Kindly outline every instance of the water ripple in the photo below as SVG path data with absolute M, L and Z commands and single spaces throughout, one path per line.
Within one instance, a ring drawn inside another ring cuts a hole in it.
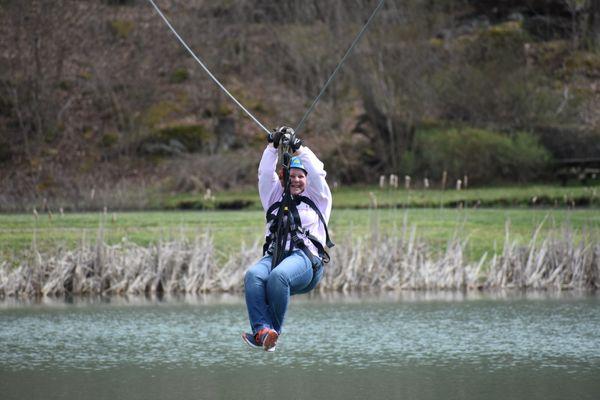
M 475 365 L 490 371 L 522 365 L 534 368 L 552 368 L 571 372 L 600 369 L 600 318 L 598 298 L 532 300 L 528 299 L 455 301 L 325 301 L 316 297 L 293 301 L 277 353 L 267 354 L 246 349 L 238 336 L 248 326 L 243 301 L 190 304 L 173 301 L 164 304 L 118 305 L 106 303 L 59 307 L 39 306 L 9 307 L 0 310 L 0 365 L 7 370 L 48 369 L 104 370 L 126 365 L 152 369 L 160 365 L 165 369 L 212 367 L 246 368 L 260 366 L 277 368 L 283 366 L 317 370 L 335 366 L 351 367 L 357 369 L 423 366 Z

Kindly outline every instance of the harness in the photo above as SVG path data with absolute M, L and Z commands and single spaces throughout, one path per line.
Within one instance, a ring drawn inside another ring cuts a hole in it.
M 269 226 L 269 233 L 263 246 L 263 255 L 268 253 L 273 255 L 272 264 L 272 268 L 275 268 L 283 259 L 288 254 L 296 248 L 304 252 L 311 262 L 314 269 L 318 264 L 315 255 L 309 250 L 302 237 L 308 238 L 318 251 L 318 257 L 325 263 L 330 262 L 330 257 L 324 247 L 316 237 L 302 227 L 300 216 L 297 208 L 300 203 L 304 203 L 310 207 L 317 215 L 320 221 L 324 225 L 326 236 L 326 244 L 328 248 L 334 247 L 334 243 L 330 239 L 326 222 L 322 214 L 313 201 L 309 198 L 305 196 L 294 196 L 284 193 L 282 200 L 274 203 L 270 206 L 266 213 L 266 221 Z M 287 239 L 290 236 L 289 248 L 286 249 Z M 275 215 L 274 210 L 278 210 Z
M 316 237 L 302 227 L 301 219 L 297 207 L 302 202 L 309 206 L 317 215 L 325 230 L 327 247 L 331 248 L 335 245 L 330 239 L 325 219 L 315 203 L 308 197 L 299 195 L 295 196 L 290 193 L 290 169 L 291 155 L 288 148 L 283 155 L 284 179 L 284 192 L 281 200 L 272 204 L 266 212 L 266 221 L 269 226 L 269 233 L 263 246 L 263 254 L 272 254 L 272 268 L 276 267 L 294 248 L 300 249 L 310 260 L 314 270 L 319 264 L 319 260 L 306 246 L 303 237 L 308 238 L 317 249 L 318 256 L 324 263 L 328 263 L 330 259 L 329 255 L 323 246 Z M 291 240 L 288 248 L 286 249 L 288 235 Z

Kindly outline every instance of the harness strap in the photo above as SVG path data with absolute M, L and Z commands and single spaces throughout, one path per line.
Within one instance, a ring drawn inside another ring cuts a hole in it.
M 309 235 L 312 236 L 319 245 L 317 248 L 319 252 L 319 256 L 323 257 L 324 249 L 323 247 L 314 236 L 310 235 L 310 233 L 305 231 L 301 225 L 301 221 L 297 207 L 300 202 L 300 199 L 297 199 L 294 204 L 294 205 L 290 211 L 291 211 L 292 216 L 290 224 L 291 236 L 291 241 L 294 245 L 305 253 L 311 262 L 314 270 L 317 264 L 313 254 L 309 251 L 303 239 L 298 236 L 298 233 L 302 233 L 308 238 Z M 308 239 L 310 240 L 314 243 L 312 239 Z M 328 254 L 326 258 L 329 258 Z
M 314 202 L 309 198 L 305 196 L 297 196 L 298 202 L 299 205 L 299 202 L 303 202 L 313 209 L 315 211 L 324 227 L 326 235 L 326 243 L 327 247 L 331 248 L 335 246 L 335 245 L 331 240 L 328 231 L 327 224 L 325 221 L 324 217 Z
M 270 231 L 271 232 L 270 237 L 277 241 L 274 249 L 272 261 L 272 268 L 275 268 L 283 259 L 286 252 L 287 237 L 290 233 L 290 226 L 289 221 L 285 221 L 285 217 L 289 215 L 290 209 L 294 207 L 291 196 L 287 191 L 284 195 L 277 213 L 276 220 L 271 224 Z M 289 251 L 293 250 L 293 244 L 291 241 Z
M 327 247 L 331 248 L 335 246 L 335 245 L 330 238 L 328 231 L 327 224 L 322 214 L 314 202 L 309 198 L 305 196 L 295 196 L 296 204 L 300 204 L 300 202 L 303 202 L 309 206 L 316 213 L 324 227 L 326 235 L 326 243 Z M 279 215 L 274 215 L 273 212 L 281 206 L 282 202 L 279 201 L 272 204 L 268 209 L 266 213 L 266 219 L 267 223 L 268 223 L 276 219 Z M 298 226 L 302 225 L 298 214 L 296 221 Z
M 297 207 L 301 202 L 305 203 L 316 213 L 324 227 L 326 235 L 326 245 L 330 248 L 335 245 L 330 239 L 326 222 L 322 214 L 314 202 L 309 198 L 305 196 L 296 196 L 289 199 L 284 199 L 274 203 L 267 209 L 266 216 L 267 223 L 270 223 L 269 228 L 269 233 L 263 246 L 263 254 L 269 252 L 272 242 L 277 239 L 280 243 L 276 246 L 280 249 L 285 246 L 288 234 L 291 236 L 289 252 L 295 247 L 303 251 L 312 263 L 314 268 L 316 266 L 315 257 L 307 247 L 303 239 L 297 235 L 299 233 L 303 234 L 316 247 L 318 252 L 324 263 L 330 262 L 330 257 L 325 248 L 317 238 L 308 231 L 304 231 L 299 213 Z M 280 225 L 283 221 L 283 216 L 287 216 L 286 227 L 283 239 L 276 234 L 280 233 Z M 289 207 L 281 206 L 285 203 L 289 203 Z M 273 214 L 275 210 L 278 210 L 276 214 Z

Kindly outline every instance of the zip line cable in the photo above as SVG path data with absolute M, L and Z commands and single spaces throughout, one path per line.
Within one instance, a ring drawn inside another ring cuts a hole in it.
M 305 121 L 312 112 L 316 104 L 324 93 L 327 88 L 347 58 L 359 41 L 368 28 L 371 22 L 382 7 L 385 0 L 380 0 L 379 3 L 370 16 L 356 37 L 326 82 L 317 96 L 296 127 L 294 132 L 298 133 L 302 127 Z
M 272 133 L 238 101 L 225 87 L 211 72 L 206 66 L 187 44 L 177 32 L 153 0 L 148 0 L 152 5 L 168 27 L 184 47 L 198 63 L 210 77 L 237 105 L 258 125 L 268 134 Z
M 368 28 L 372 21 L 383 5 L 385 0 L 380 0 L 378 4 L 349 47 L 342 58 L 333 71 L 314 100 L 309 108 L 305 113 L 295 129 L 296 134 L 302 128 L 307 118 L 313 111 L 317 103 L 320 99 L 333 79 L 336 75 L 354 48 L 360 40 Z M 174 28 L 153 0 L 148 0 L 165 23 L 183 46 L 218 86 L 223 91 L 262 129 L 268 134 L 271 133 L 259 120 L 242 105 L 210 71 L 202 61 L 187 44 Z

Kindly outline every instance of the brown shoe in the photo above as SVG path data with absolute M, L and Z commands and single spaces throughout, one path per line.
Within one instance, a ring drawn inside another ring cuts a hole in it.
M 275 330 L 271 329 L 270 329 L 260 337 L 264 350 L 268 352 L 272 352 L 275 351 L 279 334 Z M 263 331 L 262 329 L 261 332 Z

